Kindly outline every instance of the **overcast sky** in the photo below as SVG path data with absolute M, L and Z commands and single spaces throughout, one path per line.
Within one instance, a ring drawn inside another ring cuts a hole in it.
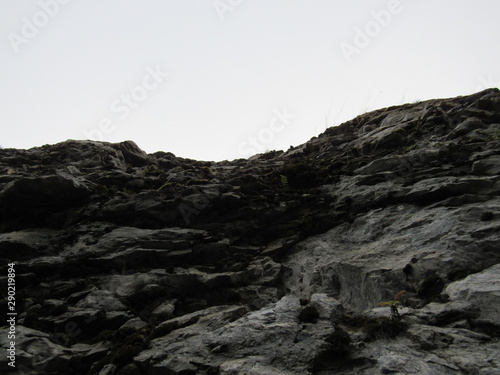
M 337 125 L 366 111 L 407 102 L 468 94 L 500 84 L 500 0 L 432 0 L 406 1 L 388 0 L 88 0 L 0 0 L 0 145 L 4 147 L 28 148 L 71 139 L 93 139 L 115 142 L 131 139 L 147 152 L 169 151 L 179 156 L 205 160 L 235 159 L 270 150 L 286 149 L 305 142 L 329 126 Z

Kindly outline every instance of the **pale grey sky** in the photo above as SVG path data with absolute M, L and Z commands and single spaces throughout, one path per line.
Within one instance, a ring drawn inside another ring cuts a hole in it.
M 273 149 L 283 149 L 303 143 L 329 126 L 336 125 L 368 110 L 419 100 L 468 94 L 500 84 L 500 51 L 498 47 L 500 4 L 499 0 L 400 0 L 114 0 L 1 0 L 0 8 L 0 146 L 25 148 L 72 139 L 94 139 L 116 142 L 131 139 L 147 152 L 170 151 L 179 156 L 207 160 L 234 159 Z

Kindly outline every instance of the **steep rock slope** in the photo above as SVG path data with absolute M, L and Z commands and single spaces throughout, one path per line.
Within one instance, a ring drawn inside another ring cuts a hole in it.
M 3 373 L 44 374 L 259 374 L 500 374 L 500 322 L 500 91 L 491 89 L 469 96 L 428 101 L 377 110 L 330 129 L 301 146 L 228 162 L 204 162 L 180 158 L 170 153 L 146 154 L 130 141 L 114 144 L 92 141 L 70 141 L 26 150 L 0 149 L 0 277 L 6 297 L 8 263 L 16 263 L 16 371 L 10 368 L 4 355 L 0 360 Z M 388 307 L 378 307 L 379 301 L 389 301 L 401 290 L 399 317 Z M 10 346 L 6 319 L 0 329 L 2 347 Z

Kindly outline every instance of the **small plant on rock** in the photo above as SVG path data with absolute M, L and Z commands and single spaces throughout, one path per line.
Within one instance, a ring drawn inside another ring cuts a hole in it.
M 329 344 L 328 347 L 329 353 L 334 357 L 340 358 L 348 356 L 351 348 L 351 339 L 348 333 L 339 326 L 335 326 L 335 331 L 327 337 L 325 341 Z
M 157 165 L 153 164 L 152 164 L 143 170 L 143 173 L 147 175 L 148 174 L 158 174 L 162 172 L 158 167 Z
M 397 305 L 400 304 L 399 298 L 407 292 L 404 290 L 402 290 L 396 294 L 393 300 L 379 302 L 379 306 L 388 306 L 390 307 L 391 315 L 391 319 L 396 320 L 400 320 L 401 318 L 400 314 L 399 314 Z
M 280 177 L 281 183 L 283 188 L 287 188 L 289 187 L 288 178 L 284 175 L 280 175 Z
M 308 323 L 316 323 L 319 317 L 319 313 L 316 307 L 312 305 L 306 305 L 302 310 L 299 315 L 299 319 L 301 322 Z

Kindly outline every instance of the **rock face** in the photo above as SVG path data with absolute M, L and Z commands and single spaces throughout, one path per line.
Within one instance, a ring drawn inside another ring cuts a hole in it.
M 173 374 L 269 375 L 338 374 L 500 374 L 500 92 L 493 88 L 469 96 L 402 105 L 366 113 L 286 152 L 275 151 L 229 162 L 205 162 L 185 159 L 163 152 L 148 155 L 131 141 L 115 144 L 90 141 L 70 141 L 26 150 L 0 149 L 0 277 L 6 295 L 8 263 L 15 263 L 16 297 L 15 370 L 4 354 L 0 359 L 3 374 L 117 374 L 140 375 Z M 0 328 L 0 341 L 5 349 L 10 347 L 6 318 Z M 396 312 L 378 302 L 391 301 L 400 290 L 407 291 L 398 300 Z

